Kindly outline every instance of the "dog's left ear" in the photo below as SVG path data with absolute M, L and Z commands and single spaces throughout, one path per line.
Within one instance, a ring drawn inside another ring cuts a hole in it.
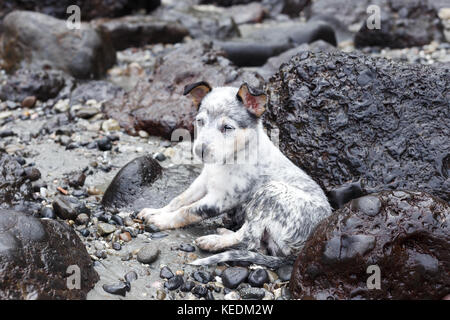
M 185 95 L 190 94 L 197 108 L 198 109 L 202 100 L 212 89 L 210 85 L 206 82 L 202 81 L 200 82 L 199 82 L 188 85 L 185 86 L 183 95 Z
M 241 101 L 248 110 L 250 112 L 259 118 L 264 112 L 267 101 L 267 96 L 263 93 L 256 93 L 252 92 L 246 83 L 241 85 L 237 94 L 237 98 Z

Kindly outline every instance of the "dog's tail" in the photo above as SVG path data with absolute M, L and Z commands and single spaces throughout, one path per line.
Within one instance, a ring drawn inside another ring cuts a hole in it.
M 279 257 L 263 255 L 263 254 L 251 251 L 241 250 L 232 250 L 222 253 L 216 254 L 206 258 L 198 259 L 190 263 L 192 265 L 207 265 L 216 264 L 222 262 L 232 261 L 237 262 L 248 262 L 259 265 L 265 266 L 269 268 L 276 269 L 284 265 L 289 264 L 293 264 L 293 257 Z

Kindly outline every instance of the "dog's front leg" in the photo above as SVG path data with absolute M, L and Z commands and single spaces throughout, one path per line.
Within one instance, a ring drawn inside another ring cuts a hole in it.
M 146 223 L 156 225 L 160 230 L 180 228 L 200 221 L 212 217 L 216 216 L 225 211 L 232 208 L 235 204 L 225 201 L 224 202 L 224 197 L 217 193 L 212 192 L 208 193 L 202 198 L 191 204 L 170 212 L 163 212 L 146 217 Z
M 159 209 L 145 208 L 138 214 L 138 218 L 145 220 L 152 215 L 165 213 L 169 213 L 177 210 L 184 206 L 190 205 L 205 196 L 206 192 L 206 175 L 203 171 L 194 181 L 184 192 L 173 199 L 164 207 Z

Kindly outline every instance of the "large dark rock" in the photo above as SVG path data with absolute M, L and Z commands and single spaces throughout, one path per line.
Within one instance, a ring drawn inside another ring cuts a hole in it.
M 24 11 L 13 11 L 5 17 L 3 23 L 3 31 L 0 43 L 0 56 L 4 61 L 4 67 L 9 73 L 23 66 L 32 65 L 43 69 L 51 68 L 61 70 L 77 78 L 98 78 L 105 74 L 106 70 L 112 66 L 116 60 L 115 52 L 108 38 L 88 25 L 83 23 L 80 30 L 68 30 L 65 20 L 60 20 L 40 13 Z
M 306 23 L 294 21 L 280 24 L 275 24 L 271 23 L 259 25 L 248 31 L 240 38 L 222 41 L 215 41 L 215 44 L 224 50 L 228 58 L 235 64 L 239 66 L 261 66 L 271 57 L 276 56 L 288 50 L 301 44 L 313 42 L 319 40 L 323 40 L 335 46 L 336 42 L 335 34 L 332 27 L 323 21 L 314 21 Z
M 92 261 L 80 239 L 68 225 L 51 219 L 38 219 L 19 212 L 8 210 L 0 210 L 0 271 L 0 299 L 85 299 L 88 291 L 94 287 L 95 283 L 99 278 L 93 267 Z M 71 282 L 70 277 L 74 271 L 69 266 L 78 267 L 80 278 L 80 289 L 70 287 L 67 282 L 76 286 L 76 282 Z
M 177 21 L 167 21 L 151 16 L 135 15 L 137 16 L 130 16 L 114 19 L 100 19 L 94 22 L 96 26 L 98 26 L 103 33 L 108 35 L 115 49 L 120 50 L 131 47 L 141 47 L 147 44 L 162 43 L 172 43 L 181 42 L 185 36 L 190 32 Z
M 407 189 L 425 191 L 450 201 L 450 130 L 449 126 L 450 74 L 447 68 L 436 69 L 426 66 L 401 64 L 390 60 L 373 58 L 355 53 L 348 54 L 339 52 L 329 53 L 303 52 L 296 56 L 271 79 L 268 85 L 269 101 L 264 121 L 269 129 L 279 128 L 279 148 L 296 164 L 301 167 L 326 189 L 330 190 L 347 182 L 362 179 L 362 185 L 369 192 L 391 189 Z
M 193 132 L 193 118 L 196 113 L 196 109 L 188 97 L 183 97 L 183 89 L 185 85 L 198 81 L 206 80 L 213 86 L 231 85 L 238 86 L 245 81 L 254 86 L 261 87 L 263 82 L 261 77 L 251 72 L 239 70 L 228 61 L 219 50 L 210 43 L 197 41 L 192 41 L 188 43 L 177 46 L 157 62 L 153 73 L 139 81 L 134 89 L 104 104 L 104 110 L 109 116 L 118 120 L 121 126 L 125 128 L 128 133 L 134 134 L 140 130 L 144 130 L 153 135 L 161 136 L 170 139 L 173 130 L 183 128 Z
M 439 40 L 443 40 L 442 26 L 438 17 L 438 12 L 431 1 L 390 0 L 390 10 L 382 12 L 381 17 L 380 29 L 368 29 L 367 24 L 363 23 L 361 28 L 355 36 L 354 41 L 356 47 L 375 46 L 397 48 L 401 48 L 417 46 L 422 46 L 429 43 L 434 39 Z
M 314 233 L 306 242 L 295 263 L 290 285 L 294 297 L 302 299 L 326 299 L 330 297 L 337 299 L 441 299 L 450 292 L 450 206 L 444 201 L 422 192 L 386 191 L 356 199 L 320 223 Z M 368 289 L 367 280 L 374 272 L 366 269 L 374 264 L 380 268 L 380 289 Z
M 0 149 L 0 207 L 11 206 L 21 202 L 31 200 L 32 196 L 32 187 L 30 182 L 25 175 L 25 169 L 18 160 L 17 158 L 7 154 L 4 150 Z
M 199 168 L 188 166 L 174 166 L 167 169 L 163 169 L 156 160 L 149 156 L 143 156 L 133 160 L 123 167 L 116 175 L 103 196 L 102 203 L 105 207 L 119 210 L 124 209 L 135 211 L 139 211 L 145 207 L 156 208 L 162 207 L 175 197 L 182 193 L 193 181 L 199 172 Z
M 224 39 L 239 36 L 239 30 L 234 20 L 231 16 L 220 11 L 202 8 L 202 6 L 180 6 L 176 5 L 173 7 L 164 6 L 155 11 L 154 16 L 164 21 L 181 24 L 187 30 L 192 38 L 201 39 Z
M 159 6 L 161 2 L 160 0 L 117 0 L 113 1 L 107 0 L 28 0 L 24 1 L 10 0 L 3 0 L 0 4 L 0 18 L 13 10 L 26 10 L 39 12 L 62 19 L 67 19 L 71 14 L 67 14 L 67 8 L 72 5 L 76 5 L 80 7 L 81 17 L 82 20 L 89 20 L 100 17 L 115 17 L 127 15 L 138 9 L 146 9 L 148 12 L 153 10 Z
M 26 97 L 33 96 L 42 101 L 46 101 L 49 99 L 55 98 L 58 94 L 67 84 L 71 83 L 63 73 L 59 71 L 53 70 L 25 69 L 20 69 L 8 77 L 5 84 L 0 87 L 0 100 L 8 100 L 18 102 L 22 102 Z
M 327 0 L 318 0 L 312 2 L 306 11 L 309 18 L 314 19 L 322 19 L 333 24 L 338 35 L 340 41 L 349 38 L 361 28 L 354 40 L 357 46 L 389 46 L 397 48 L 428 44 L 432 39 L 442 39 L 442 28 L 436 13 L 441 5 L 440 1 L 432 0 L 346 0 L 341 1 Z M 367 10 L 371 5 L 375 5 L 380 8 L 381 18 L 381 30 L 368 30 L 366 27 L 366 20 L 373 14 L 371 10 L 368 14 Z

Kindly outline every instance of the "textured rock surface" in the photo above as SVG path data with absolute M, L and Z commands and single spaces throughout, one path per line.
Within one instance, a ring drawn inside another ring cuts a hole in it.
M 290 286 L 294 298 L 305 299 L 309 298 L 324 299 L 331 297 L 335 299 L 441 299 L 450 292 L 450 251 L 448 250 L 450 242 L 450 207 L 446 202 L 422 192 L 387 191 L 356 199 L 319 224 L 314 234 L 308 239 L 295 264 Z M 366 281 L 373 272 L 366 273 L 369 265 L 377 265 L 380 269 L 381 288 L 368 290 Z
M 96 78 L 105 74 L 106 70 L 112 66 L 116 60 L 115 52 L 108 38 L 86 24 L 82 24 L 80 30 L 69 30 L 66 25 L 66 21 L 57 19 L 40 13 L 24 11 L 13 11 L 5 17 L 3 23 L 3 31 L 0 43 L 0 56 L 4 61 L 4 68 L 10 72 L 22 66 L 32 65 L 42 68 L 52 68 L 61 70 L 78 78 Z
M 450 154 L 449 129 L 450 115 L 450 74 L 446 68 L 436 69 L 424 66 L 400 64 L 384 59 L 376 59 L 357 54 L 304 52 L 296 56 L 277 73 L 268 84 L 269 103 L 265 118 L 266 125 L 270 129 L 277 127 L 279 132 L 280 149 L 295 163 L 303 168 L 328 191 L 346 182 L 361 179 L 368 192 L 390 189 L 407 189 L 425 191 L 450 201 Z
M 213 86 L 225 85 L 238 86 L 245 81 L 256 87 L 262 86 L 262 78 L 253 73 L 239 70 L 230 63 L 217 48 L 206 42 L 192 42 L 178 46 L 157 63 L 154 73 L 142 79 L 131 92 L 124 94 L 104 104 L 104 110 L 109 116 L 118 120 L 121 126 L 125 128 L 130 134 L 135 134 L 140 130 L 146 131 L 150 134 L 164 137 L 170 139 L 173 130 L 183 128 L 193 132 L 193 125 L 192 121 L 196 110 L 190 98 L 182 96 L 184 86 L 199 81 L 206 80 Z
M 149 156 L 145 156 L 134 159 L 122 168 L 110 184 L 103 197 L 102 202 L 105 207 L 118 209 L 125 208 L 129 210 L 138 211 L 145 207 L 160 208 L 166 204 L 176 195 L 181 194 L 190 184 L 194 180 L 198 173 L 198 169 L 194 167 L 182 170 L 176 166 L 166 169 L 161 168 L 157 161 Z
M 15 157 L 8 155 L 4 150 L 0 149 L 0 206 L 11 205 L 18 203 L 18 202 L 31 199 L 32 191 L 30 182 L 25 175 L 25 170 Z
M 68 76 L 59 71 L 51 70 L 19 69 L 14 74 L 9 77 L 4 85 L 0 86 L 0 99 L 19 102 L 23 101 L 26 97 L 33 96 L 42 101 L 46 101 L 57 96 L 59 92 L 63 89 L 66 84 L 70 85 L 72 80 L 67 80 Z
M 65 224 L 57 221 L 48 219 L 40 220 L 16 211 L 2 210 L 0 214 L 0 271 L 0 299 L 85 299 L 88 291 L 92 289 L 98 279 L 98 275 L 93 268 L 92 262 L 83 244 L 73 230 Z M 80 289 L 69 289 L 67 285 L 74 271 L 67 268 L 74 265 L 79 267 L 80 275 Z

